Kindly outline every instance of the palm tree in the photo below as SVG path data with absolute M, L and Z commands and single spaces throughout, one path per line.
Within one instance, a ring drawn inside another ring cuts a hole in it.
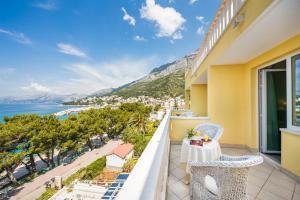
M 147 125 L 148 119 L 145 115 L 144 113 L 139 112 L 135 112 L 131 117 L 129 121 L 129 125 L 136 129 L 139 132 L 144 136 L 147 131 Z

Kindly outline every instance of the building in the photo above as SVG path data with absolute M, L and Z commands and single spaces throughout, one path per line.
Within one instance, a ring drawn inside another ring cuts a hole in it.
M 111 154 L 106 156 L 106 168 L 113 170 L 117 170 L 122 171 L 123 167 L 123 166 L 127 160 L 133 157 L 134 151 L 134 145 L 133 145 L 129 143 L 125 143 L 127 144 L 122 144 L 117 147 L 113 150 Z
M 285 170 L 295 176 L 300 177 L 300 158 L 296 152 L 300 152 L 300 117 L 296 107 L 299 103 L 297 100 L 300 87 L 300 78 L 296 76 L 300 69 L 300 25 L 298 21 L 300 15 L 297 8 L 300 4 L 298 0 L 274 1 L 269 0 L 259 1 L 247 0 L 249 1 L 223 1 L 213 24 L 200 48 L 196 59 L 193 65 L 186 73 L 186 108 L 201 116 L 207 116 L 211 122 L 222 124 L 225 131 L 220 143 L 245 146 L 268 156 L 276 162 Z M 238 11 L 230 24 L 229 20 L 235 11 Z
M 191 68 L 186 71 L 185 78 L 185 102 L 186 110 L 194 113 L 191 117 L 180 116 L 180 111 L 167 112 L 159 127 L 138 161 L 117 197 L 118 200 L 129 199 L 167 199 L 172 199 L 167 193 L 171 187 L 171 192 L 179 193 L 174 199 L 189 199 L 188 187 L 178 180 L 179 176 L 175 180 L 167 177 L 183 173 L 176 163 L 176 153 L 181 146 L 177 145 L 175 150 L 169 154 L 170 150 L 174 144 L 179 144 L 186 135 L 186 130 L 202 123 L 210 122 L 220 124 L 224 127 L 224 132 L 220 141 L 222 147 L 230 147 L 250 153 L 258 153 L 264 156 L 263 172 L 258 167 L 255 175 L 261 174 L 265 177 L 253 178 L 252 186 L 252 193 L 255 189 L 255 194 L 251 194 L 251 199 L 300 199 L 300 188 L 300 123 L 299 102 L 300 80 L 298 75 L 300 68 L 300 0 L 223 0 L 198 51 Z M 167 171 L 175 166 L 173 173 Z M 168 185 L 174 181 L 176 182 L 173 187 Z

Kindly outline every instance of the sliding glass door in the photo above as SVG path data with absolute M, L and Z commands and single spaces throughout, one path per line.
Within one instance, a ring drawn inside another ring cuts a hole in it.
M 262 71 L 262 88 L 261 93 L 262 99 L 261 100 L 262 119 L 261 124 L 262 122 L 261 146 L 262 152 L 267 153 L 280 153 L 281 149 L 281 135 L 280 128 L 286 128 L 286 119 L 287 115 L 286 102 L 286 71 L 283 69 L 266 69 Z

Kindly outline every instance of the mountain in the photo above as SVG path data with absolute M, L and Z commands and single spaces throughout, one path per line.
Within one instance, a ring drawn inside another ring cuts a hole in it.
M 155 97 L 153 98 L 172 97 L 176 97 L 184 94 L 184 70 L 180 69 L 164 76 L 155 78 L 155 79 L 143 81 L 140 81 L 130 85 L 130 86 L 115 90 L 109 95 L 116 95 L 124 97 L 146 96 Z
M 164 97 L 168 96 L 172 97 L 179 96 L 184 94 L 184 77 L 185 69 L 190 66 L 196 54 L 192 54 L 184 57 L 183 58 L 170 63 L 168 63 L 153 69 L 149 74 L 144 77 L 140 79 L 127 84 L 121 86 L 117 88 L 112 88 L 95 92 L 93 96 L 116 95 L 125 97 L 140 96 L 144 95 L 145 96 L 149 96 L 157 98 L 160 97 Z
M 47 104 L 58 103 L 62 103 L 66 101 L 73 101 L 84 97 L 83 95 L 73 94 L 67 95 L 47 94 L 40 94 L 42 95 L 28 96 L 16 97 L 12 96 L 4 97 L 0 97 L 0 104 Z
M 109 88 L 107 89 L 103 89 L 95 92 L 89 95 L 90 96 L 102 96 L 109 93 L 113 92 L 115 89 L 113 88 Z
M 0 104 L 21 104 L 28 103 L 49 104 L 54 103 L 73 102 L 80 99 L 87 97 L 101 96 L 116 95 L 125 97 L 144 96 L 148 96 L 157 98 L 168 97 L 174 97 L 179 96 L 184 94 L 184 77 L 185 69 L 190 66 L 196 54 L 191 54 L 173 62 L 165 64 L 155 68 L 147 75 L 138 80 L 125 84 L 117 88 L 111 88 L 100 90 L 94 93 L 87 96 L 85 95 L 72 94 L 68 95 L 48 94 L 44 94 L 32 96 L 13 97 L 13 96 L 4 97 L 0 97 Z

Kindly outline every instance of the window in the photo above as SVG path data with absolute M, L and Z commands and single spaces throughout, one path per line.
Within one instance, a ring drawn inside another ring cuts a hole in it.
M 293 125 L 296 126 L 300 126 L 300 54 L 296 55 L 291 58 L 292 72 L 292 103 L 293 103 L 292 111 L 293 117 L 292 115 L 293 121 Z

